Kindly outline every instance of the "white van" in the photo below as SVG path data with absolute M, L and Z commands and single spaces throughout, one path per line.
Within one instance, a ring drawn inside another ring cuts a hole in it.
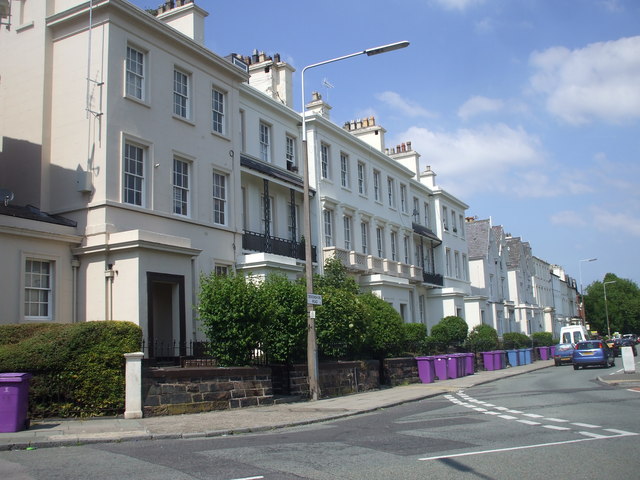
M 590 337 L 585 327 L 581 325 L 571 325 L 562 327 L 560 333 L 560 343 L 569 343 L 576 344 L 577 342 L 590 339 Z

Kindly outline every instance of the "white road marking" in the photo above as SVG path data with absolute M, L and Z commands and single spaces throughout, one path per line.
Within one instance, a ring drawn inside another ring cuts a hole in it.
M 460 457 L 480 455 L 491 453 L 498 453 L 502 452 L 522 450 L 568 444 L 585 442 L 589 441 L 610 439 L 619 437 L 623 435 L 617 435 L 615 436 L 610 436 L 599 438 L 595 438 L 591 437 L 587 438 L 564 441 L 522 446 L 473 452 L 469 452 L 449 455 L 445 455 L 430 457 L 420 458 L 419 461 L 426 461 L 443 459 Z M 631 434 L 635 436 L 639 434 Z
M 520 423 L 522 423 L 528 425 L 533 425 L 531 426 L 538 425 L 542 425 L 540 424 L 542 423 L 529 420 L 525 420 L 524 419 L 520 420 L 516 420 Z
M 266 478 L 263 476 L 253 476 L 251 477 L 246 477 L 234 479 L 230 479 L 233 480 L 258 480 Z
M 514 420 L 518 418 L 513 416 L 507 415 L 499 415 L 499 417 L 505 419 L 510 420 Z
M 625 431 L 614 429 L 604 429 L 604 431 L 610 432 L 618 435 L 625 436 L 633 436 L 638 435 L 637 433 Z
M 575 422 L 570 424 L 572 425 L 584 428 L 603 428 L 600 426 L 589 424 Z
M 558 423 L 567 423 L 570 421 L 563 419 L 552 418 L 546 417 L 545 420 Z
M 530 414 L 526 414 L 522 415 L 531 418 L 541 418 L 545 417 L 543 415 L 528 413 Z
M 566 427 L 562 427 L 554 425 L 543 425 L 543 428 L 551 429 L 553 430 L 564 431 L 571 430 L 570 428 Z
M 508 413 L 517 414 L 523 414 L 524 412 L 516 410 L 507 410 Z
M 475 411 L 484 412 L 488 411 L 487 410 L 487 409 L 479 407 L 474 408 Z
M 602 435 L 597 433 L 581 431 L 580 430 L 579 434 L 589 437 L 596 438 L 609 438 L 605 435 Z

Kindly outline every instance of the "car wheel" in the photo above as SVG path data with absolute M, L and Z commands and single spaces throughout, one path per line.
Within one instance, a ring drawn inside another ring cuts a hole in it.
M 611 364 L 611 367 L 615 367 L 615 360 L 613 360 Z
M 579 366 L 574 364 L 573 367 L 574 370 L 578 370 L 579 368 Z

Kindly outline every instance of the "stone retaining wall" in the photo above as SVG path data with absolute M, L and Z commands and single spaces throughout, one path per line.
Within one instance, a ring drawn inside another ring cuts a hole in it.
M 204 367 L 184 368 L 154 368 L 146 369 L 143 376 L 143 412 L 145 416 L 169 415 L 200 412 L 270 404 L 273 400 L 270 369 L 251 367 L 225 368 Z
M 420 380 L 418 372 L 417 363 L 414 357 L 401 358 L 385 359 L 383 363 L 384 375 L 384 383 L 389 386 L 396 386 L 409 383 L 419 383 Z

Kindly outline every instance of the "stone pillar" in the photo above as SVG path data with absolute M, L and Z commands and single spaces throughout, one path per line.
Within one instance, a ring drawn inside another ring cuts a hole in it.
M 124 354 L 126 361 L 126 383 L 125 408 L 124 419 L 133 419 L 142 418 L 142 359 L 144 356 L 144 352 L 136 352 Z

